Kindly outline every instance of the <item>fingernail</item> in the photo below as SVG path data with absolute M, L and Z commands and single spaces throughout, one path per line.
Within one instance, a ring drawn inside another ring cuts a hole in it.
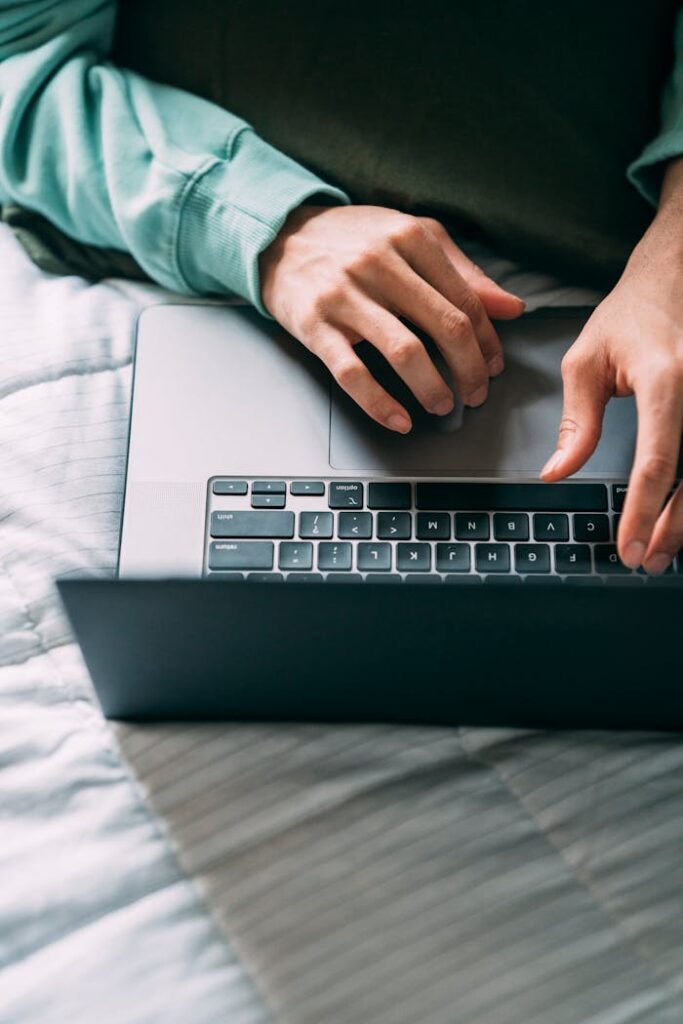
M 410 432 L 412 424 L 410 420 L 406 417 L 399 414 L 392 414 L 387 421 L 389 427 L 393 430 L 404 434 Z
M 442 416 L 446 415 L 452 411 L 454 407 L 454 403 L 452 399 L 449 398 L 444 400 L 438 404 L 434 407 L 433 412 L 437 415 Z
M 641 565 L 642 559 L 645 552 L 645 544 L 639 541 L 631 541 L 625 547 L 623 559 L 624 564 L 630 568 L 635 569 Z
M 664 573 L 668 567 L 671 561 L 670 555 L 661 552 L 657 552 L 647 560 L 644 566 L 647 573 L 651 575 L 660 575 Z
M 560 463 L 563 457 L 563 452 L 559 450 L 552 455 L 543 468 L 540 475 L 543 476 L 555 470 Z
M 488 368 L 490 376 L 494 377 L 498 375 L 503 371 L 504 365 L 502 357 L 498 355 L 492 358 L 488 363 Z
M 467 396 L 466 401 L 467 404 L 473 407 L 479 406 L 486 400 L 488 393 L 488 386 L 482 386 Z

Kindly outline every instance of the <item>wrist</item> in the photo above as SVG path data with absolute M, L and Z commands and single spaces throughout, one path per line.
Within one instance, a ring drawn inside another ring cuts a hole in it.
M 627 266 L 627 271 L 650 272 L 670 278 L 683 276 L 683 157 L 670 162 L 665 173 L 658 210 L 643 237 L 634 249 Z

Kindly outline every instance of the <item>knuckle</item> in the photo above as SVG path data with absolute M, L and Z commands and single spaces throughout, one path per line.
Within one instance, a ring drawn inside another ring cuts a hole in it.
M 372 398 L 364 403 L 364 410 L 369 416 L 379 422 L 386 423 L 393 410 L 387 403 L 380 398 Z
M 641 477 L 646 484 L 652 484 L 671 483 L 674 478 L 676 466 L 675 459 L 670 456 L 659 453 L 649 453 L 643 459 L 639 468 Z
M 467 398 L 474 395 L 483 389 L 488 389 L 488 376 L 480 376 L 470 375 L 472 376 L 462 377 L 460 383 L 463 395 Z
M 362 377 L 363 370 L 355 358 L 342 358 L 336 363 L 332 369 L 333 375 L 338 384 L 345 390 L 350 391 L 354 389 L 359 383 Z
M 428 409 L 432 409 L 444 401 L 452 398 L 452 395 L 445 385 L 440 388 L 431 388 L 421 396 L 423 405 Z
M 579 423 L 574 419 L 568 416 L 564 416 L 561 421 L 559 427 L 559 435 L 561 436 L 574 435 L 578 433 L 580 429 Z
M 396 367 L 403 368 L 412 363 L 419 354 L 422 348 L 421 342 L 414 338 L 401 338 L 393 342 L 389 349 L 389 361 Z
M 460 339 L 468 333 L 469 319 L 465 312 L 454 307 L 450 307 L 443 311 L 441 318 L 441 326 L 445 334 L 450 338 Z
M 399 219 L 389 239 L 396 244 L 416 244 L 423 241 L 428 232 L 424 224 L 417 218 L 407 215 Z
M 672 378 L 675 375 L 677 367 L 676 360 L 670 357 L 668 353 L 655 351 L 653 352 L 648 352 L 647 361 L 643 368 L 652 382 L 656 382 L 658 386 L 665 385 L 669 390 Z
M 445 233 L 445 228 L 436 218 L 428 217 L 419 218 L 423 225 L 434 234 L 441 236 Z
M 353 257 L 348 260 L 344 269 L 345 275 L 351 279 L 364 277 L 381 263 L 385 255 L 386 249 L 386 244 L 382 241 L 365 244 Z
M 586 361 L 582 351 L 572 346 L 565 354 L 561 361 L 561 372 L 563 379 L 570 378 L 579 373 L 584 366 Z
M 311 297 L 304 310 L 301 317 L 301 326 L 306 335 L 311 336 L 319 329 L 320 325 L 329 320 L 330 314 L 338 298 L 337 289 L 331 286 Z
M 481 321 L 485 316 L 484 306 L 478 296 L 473 291 L 468 290 L 464 295 L 460 303 L 460 308 L 467 318 L 473 321 Z

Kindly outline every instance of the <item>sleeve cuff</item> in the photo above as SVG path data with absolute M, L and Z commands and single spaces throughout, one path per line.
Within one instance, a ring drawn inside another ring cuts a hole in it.
M 662 182 L 666 166 L 669 161 L 683 156 L 683 118 L 681 125 L 657 137 L 627 169 L 627 176 L 629 180 L 643 197 L 654 206 L 658 206 Z
M 214 162 L 193 181 L 184 198 L 180 211 L 176 251 L 177 271 L 186 289 L 198 294 L 236 294 L 250 301 L 264 316 L 270 317 L 261 300 L 258 256 L 274 239 L 291 211 L 313 196 L 328 196 L 332 205 L 350 203 L 349 197 L 342 191 L 329 185 L 263 140 L 249 128 L 244 128 L 236 136 L 227 158 Z

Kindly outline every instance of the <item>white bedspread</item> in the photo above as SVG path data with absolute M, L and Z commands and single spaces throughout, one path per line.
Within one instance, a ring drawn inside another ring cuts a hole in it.
M 172 1021 L 181 1024 L 268 1021 L 260 999 L 204 906 L 195 885 L 182 873 L 159 824 L 146 808 L 137 782 L 120 758 L 111 733 L 92 702 L 89 684 L 59 608 L 52 579 L 61 574 L 110 570 L 115 561 L 124 464 L 132 332 L 138 307 L 164 297 L 157 289 L 102 284 L 92 287 L 75 278 L 51 278 L 35 270 L 5 225 L 0 225 L 0 732 L 0 1017 L 1 1024 L 125 1024 Z
M 76 278 L 49 278 L 32 266 L 7 229 L 0 225 L 0 331 L 0 709 L 0 1024 L 279 1022 L 315 1024 L 681 1024 L 683 1009 L 683 749 L 676 738 L 593 734 L 512 733 L 508 731 L 303 727 L 118 727 L 116 737 L 101 719 L 51 584 L 59 574 L 111 571 L 115 561 L 122 488 L 134 320 L 140 306 L 170 299 L 158 289 L 111 282 L 90 287 Z M 538 304 L 584 302 L 594 297 L 494 262 L 493 271 Z

